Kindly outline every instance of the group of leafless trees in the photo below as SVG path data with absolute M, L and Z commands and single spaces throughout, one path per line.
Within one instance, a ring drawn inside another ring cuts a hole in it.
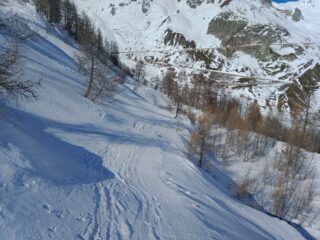
M 136 62 L 135 69 L 133 69 L 132 73 L 135 79 L 134 90 L 136 91 L 142 84 L 146 84 L 146 78 L 145 67 L 144 63 L 141 59 Z
M 36 98 L 35 87 L 38 83 L 33 81 L 24 79 L 22 71 L 21 64 L 22 64 L 18 58 L 14 49 L 10 48 L 0 52 L 0 94 L 4 100 L 9 99 L 20 100 L 18 99 L 30 100 Z
M 315 195 L 314 181 L 315 173 L 312 167 L 313 161 L 311 157 L 306 158 L 303 149 L 313 152 L 320 152 L 320 118 L 319 113 L 313 113 L 310 102 L 306 104 L 305 108 L 301 108 L 292 112 L 290 125 L 286 119 L 285 114 L 280 110 L 274 115 L 271 110 L 267 115 L 261 113 L 257 102 L 243 103 L 225 93 L 224 88 L 216 84 L 214 74 L 206 75 L 199 73 L 193 74 L 191 84 L 181 81 L 187 77 L 184 72 L 177 74 L 174 69 L 168 69 L 161 82 L 162 91 L 171 98 L 176 110 L 176 115 L 184 113 L 196 124 L 189 141 L 189 154 L 198 156 L 198 165 L 205 169 L 212 167 L 212 152 L 227 165 L 236 160 L 247 162 L 254 162 L 267 156 L 272 150 L 277 152 L 272 160 L 266 162 L 266 166 L 260 175 L 253 177 L 248 173 L 239 181 L 238 196 L 250 194 L 261 196 L 260 203 L 264 203 L 263 198 L 271 200 L 262 205 L 275 215 L 285 218 L 305 220 L 312 210 L 312 201 Z M 201 117 L 196 117 L 191 109 L 201 109 L 202 113 Z M 275 150 L 276 141 L 284 142 L 281 150 Z
M 39 13 L 45 17 L 51 23 L 57 24 L 65 29 L 81 46 L 91 44 L 89 45 L 95 44 L 95 48 L 100 52 L 103 57 L 111 60 L 114 65 L 119 66 L 121 65 L 119 58 L 119 52 L 117 44 L 114 42 L 110 42 L 102 36 L 100 29 L 96 28 L 90 18 L 83 12 L 79 13 L 77 8 L 73 1 L 67 0 L 35 0 L 36 8 Z
M 36 98 L 36 86 L 40 84 L 40 80 L 34 80 L 26 79 L 23 72 L 23 62 L 20 56 L 20 46 L 21 42 L 25 41 L 33 36 L 33 32 L 27 25 L 23 23 L 19 17 L 15 16 L 12 16 L 5 19 L 0 19 L 0 31 L 5 32 L 9 40 L 10 41 L 0 44 L 0 95 L 3 101 L 15 99 L 16 101 L 21 99 L 26 100 L 31 100 Z
M 93 101 L 106 97 L 110 97 L 115 91 L 116 83 L 116 79 L 115 75 L 110 72 L 109 68 L 112 65 L 111 61 L 114 60 L 113 64 L 119 63 L 116 56 L 113 60 L 109 51 L 110 47 L 114 47 L 114 50 L 117 51 L 117 47 L 113 44 L 109 45 L 108 41 L 103 41 L 102 35 L 99 29 L 97 30 L 88 17 L 84 14 L 82 21 L 81 26 L 78 31 L 79 31 L 78 41 L 81 48 L 83 54 L 78 56 L 79 70 L 87 77 L 88 81 L 88 85 L 84 95 L 87 99 L 88 98 Z
M 301 149 L 288 143 L 287 145 L 280 153 L 275 156 L 274 164 L 270 171 L 276 171 L 277 175 L 273 172 L 266 172 L 265 176 L 274 176 L 269 183 L 273 185 L 271 192 L 271 211 L 278 216 L 293 219 L 298 219 L 302 222 L 306 221 L 307 216 L 311 214 L 313 210 L 313 200 L 315 196 L 315 183 L 314 178 L 316 173 L 312 167 L 313 158 L 306 158 Z
M 126 66 L 120 62 L 118 46 L 115 42 L 110 42 L 105 38 L 103 36 L 100 29 L 96 28 L 92 21 L 84 12 L 80 13 L 72 0 L 35 0 L 37 11 L 45 17 L 46 17 L 49 22 L 56 24 L 65 29 L 74 39 L 79 45 L 83 54 L 77 56 L 80 72 L 86 76 L 88 80 L 88 84 L 84 96 L 92 101 L 111 96 L 115 91 L 117 83 L 121 83 L 130 72 Z M 116 73 L 109 70 L 115 66 L 117 68 Z
M 105 96 L 110 96 L 114 91 L 115 87 L 115 83 L 122 82 L 126 75 L 134 76 L 134 92 L 142 85 L 146 83 L 145 65 L 142 59 L 136 59 L 136 64 L 134 69 L 130 69 L 119 60 L 119 50 L 117 44 L 104 38 L 99 28 L 96 28 L 90 18 L 83 12 L 79 13 L 77 8 L 73 1 L 69 0 L 35 0 L 37 11 L 45 17 L 51 23 L 57 24 L 64 28 L 79 44 L 85 54 L 78 57 L 81 72 L 87 76 L 88 80 L 88 86 L 84 96 L 92 100 L 96 100 L 98 97 Z M 109 68 L 111 63 L 119 68 L 120 72 L 116 72 L 118 76 L 111 76 L 107 72 L 106 66 Z
M 96 28 L 88 16 L 84 13 L 79 12 L 73 1 L 67 0 L 34 0 L 37 12 L 46 18 L 48 22 L 64 29 L 77 42 L 81 49 L 82 54 L 77 57 L 80 72 L 86 76 L 88 80 L 87 88 L 83 95 L 93 101 L 110 96 L 115 92 L 116 85 L 123 82 L 127 74 L 131 74 L 131 71 L 119 61 L 119 51 L 116 42 L 109 42 L 102 34 L 100 29 Z M 34 32 L 17 16 L 13 16 L 9 18 L 0 20 L 0 30 L 2 29 L 11 35 L 12 40 L 10 46 L 1 46 L 0 51 L 1 58 L 0 61 L 0 91 L 1 95 L 8 97 L 31 99 L 36 97 L 35 87 L 40 81 L 25 80 L 22 74 L 23 70 L 21 58 L 19 56 L 18 45 L 23 41 L 31 38 Z M 140 68 L 140 75 L 142 76 L 142 68 Z M 51 27 L 48 25 L 48 32 Z
M 215 80 L 215 74 L 210 74 L 207 76 L 201 73 L 196 73 L 192 74 L 191 85 L 184 80 L 187 79 L 185 71 L 177 74 L 174 69 L 169 68 L 163 78 L 161 84 L 161 88 L 164 93 L 171 98 L 176 106 L 177 112 L 185 113 L 190 117 L 192 121 L 196 120 L 192 114 L 188 109 L 193 108 L 208 111 L 214 116 L 212 120 L 213 124 L 218 124 L 230 130 L 236 129 L 241 131 L 246 139 L 249 133 L 254 132 L 264 136 L 264 138 L 268 138 L 289 143 L 312 152 L 320 152 L 320 112 L 315 112 L 311 111 L 311 96 L 305 106 L 305 108 L 293 109 L 291 116 L 290 125 L 283 111 L 280 108 L 275 115 L 271 110 L 266 114 L 262 115 L 257 101 L 247 102 L 242 102 L 230 96 Z M 261 145 L 262 140 L 257 141 L 258 149 Z

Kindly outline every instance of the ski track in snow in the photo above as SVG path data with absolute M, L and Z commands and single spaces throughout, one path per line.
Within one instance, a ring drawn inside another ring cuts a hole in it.
M 110 159 L 114 164 L 113 168 L 119 170 L 116 174 L 116 179 L 109 181 L 96 183 L 94 187 L 96 205 L 94 211 L 94 216 L 91 220 L 87 228 L 83 234 L 83 239 L 95 239 L 99 240 L 106 239 L 144 239 L 147 235 L 147 239 L 161 240 L 160 236 L 158 232 L 162 221 L 161 212 L 158 205 L 152 197 L 147 195 L 141 188 L 143 185 L 140 179 L 138 170 L 139 166 L 139 159 L 143 158 L 146 147 L 140 146 L 128 146 L 129 151 L 124 152 L 122 147 L 120 150 L 117 145 L 107 144 L 106 148 L 100 152 L 104 159 Z M 133 124 L 133 129 L 139 132 L 156 134 L 152 125 L 139 120 Z M 122 192 L 123 196 L 120 195 Z

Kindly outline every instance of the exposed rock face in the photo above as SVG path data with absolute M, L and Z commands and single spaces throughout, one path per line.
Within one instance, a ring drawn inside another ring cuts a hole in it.
M 295 8 L 295 10 L 292 16 L 292 20 L 297 22 L 301 20 L 303 16 L 302 17 L 302 13 L 300 9 L 299 8 Z
M 196 8 L 196 7 L 201 5 L 205 0 L 187 0 L 188 5 L 192 8 Z
M 250 54 L 263 61 L 274 59 L 278 57 L 275 53 L 270 50 L 270 44 L 278 42 L 282 42 L 283 37 L 288 36 L 289 34 L 286 29 L 284 29 L 278 26 L 264 25 L 257 24 L 253 25 L 248 25 L 238 33 L 233 36 L 233 37 L 229 39 L 228 44 L 231 46 L 252 45 L 256 44 L 260 44 L 258 47 L 239 49 Z
M 215 2 L 219 3 L 221 8 L 229 4 L 234 0 L 187 0 L 187 4 L 192 8 L 195 8 L 205 2 L 208 3 L 215 3 Z M 178 0 L 179 3 L 182 0 Z
M 262 4 L 263 3 L 270 5 L 272 4 L 272 0 L 262 0 Z
M 219 58 L 214 52 L 207 50 L 197 50 L 195 41 L 191 40 L 188 40 L 183 34 L 174 32 L 170 29 L 167 29 L 164 36 L 164 42 L 166 45 L 175 46 L 181 46 L 184 48 L 193 49 L 195 49 L 191 51 L 187 51 L 189 58 L 193 61 L 202 61 L 208 69 L 209 68 L 213 69 L 212 68 L 216 70 L 221 70 L 222 68 L 223 63 L 223 59 Z
M 208 28 L 207 33 L 212 34 L 218 37 L 222 42 L 223 46 L 229 46 L 230 52 L 226 55 L 232 55 L 232 53 L 238 50 L 245 52 L 254 56 L 260 60 L 265 61 L 273 59 L 277 59 L 279 56 L 274 52 L 269 47 L 272 43 L 281 42 L 283 38 L 289 36 L 289 32 L 285 29 L 279 26 L 263 24 L 249 24 L 246 19 L 237 18 L 234 14 L 229 12 L 226 12 L 219 15 L 215 18 L 210 21 Z M 253 45 L 252 47 L 240 48 L 244 45 Z M 260 46 L 253 46 L 257 44 Z
M 188 41 L 185 37 L 185 36 L 179 33 L 174 32 L 170 29 L 167 29 L 164 36 L 164 43 L 167 45 L 175 46 L 179 45 L 185 48 L 196 48 L 196 43 L 193 41 Z
M 208 34 L 212 34 L 216 36 L 221 39 L 224 45 L 226 45 L 229 40 L 236 34 L 240 32 L 242 30 L 247 26 L 248 22 L 244 20 L 239 20 L 233 19 L 233 14 L 230 12 L 226 12 L 219 15 L 215 18 L 210 21 L 207 32 Z
M 312 96 L 312 94 L 316 91 L 318 87 L 317 84 L 320 80 L 320 64 L 317 64 L 315 67 L 308 70 L 302 75 L 297 79 L 298 83 L 294 83 L 287 88 L 286 93 L 288 99 L 288 103 L 291 109 L 292 110 L 296 110 L 301 108 L 305 106 L 306 102 L 308 96 Z

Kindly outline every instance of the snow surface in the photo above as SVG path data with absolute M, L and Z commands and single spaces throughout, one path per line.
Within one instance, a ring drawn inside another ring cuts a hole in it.
M 318 42 L 319 42 L 319 32 L 320 18 L 319 14 L 320 10 L 320 1 L 318 0 L 302 0 L 295 2 L 291 2 L 279 4 L 274 3 L 274 4 L 278 9 L 291 11 L 293 13 L 295 9 L 295 8 L 299 8 L 301 10 L 303 18 L 298 22 L 294 22 L 293 24 L 297 26 L 301 33 L 305 33 L 306 35 L 310 35 L 310 41 L 311 39 Z
M 190 123 L 184 119 L 182 129 L 176 133 L 177 124 L 173 113 L 166 111 L 168 100 L 160 93 L 147 87 L 141 87 L 137 93 L 132 92 L 132 80 L 128 79 L 125 85 L 119 87 L 118 92 L 112 101 L 97 105 L 84 98 L 85 80 L 77 71 L 77 66 L 73 57 L 78 51 L 62 32 L 55 28 L 50 28 L 38 17 L 30 4 L 5 7 L 0 9 L 0 16 L 16 12 L 38 33 L 19 46 L 24 61 L 25 77 L 31 79 L 42 79 L 42 83 L 38 90 L 38 100 L 28 103 L 1 105 L 0 130 L 0 239 L 200 239 L 304 239 L 300 233 L 285 222 L 267 215 L 247 206 L 236 200 L 218 179 L 214 179 L 199 169 L 185 157 L 185 140 L 189 135 Z M 0 42 L 10 42 L 8 36 L 1 31 Z M 114 74 L 114 69 L 110 69 L 110 74 Z

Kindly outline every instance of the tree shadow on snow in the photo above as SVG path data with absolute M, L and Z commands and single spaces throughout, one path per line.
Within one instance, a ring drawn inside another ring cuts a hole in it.
M 32 169 L 27 169 L 30 173 L 54 183 L 58 185 L 71 184 L 87 184 L 99 182 L 114 177 L 113 173 L 107 169 L 102 164 L 102 158 L 96 154 L 92 153 L 81 147 L 73 145 L 58 138 L 51 134 L 46 132 L 46 129 L 60 125 L 60 123 L 9 107 L 5 107 L 5 113 L 0 118 L 0 129 L 1 135 L 0 144 L 6 144 L 11 143 L 18 147 L 26 159 L 30 161 L 32 165 Z

